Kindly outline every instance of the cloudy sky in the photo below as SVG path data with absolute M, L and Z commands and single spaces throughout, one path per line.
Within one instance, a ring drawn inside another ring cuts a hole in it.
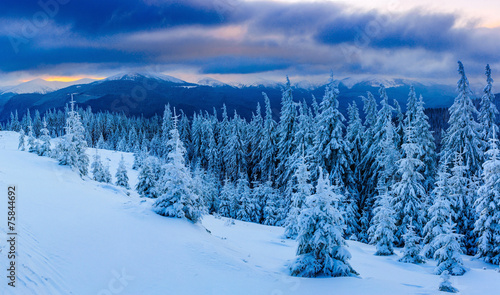
M 39 77 L 51 80 L 68 80 L 86 77 L 100 78 L 122 72 L 137 71 L 160 72 L 195 82 L 206 75 L 227 82 L 249 82 L 261 79 L 283 80 L 287 73 L 292 79 L 325 80 L 331 69 L 337 77 L 397 77 L 421 80 L 456 81 L 456 60 L 462 60 L 470 77 L 482 78 L 485 64 L 490 63 L 494 71 L 500 72 L 500 1 L 492 0 L 423 0 L 417 1 L 371 0 L 332 1 L 220 0 L 1 0 L 0 8 L 0 85 L 10 85 Z

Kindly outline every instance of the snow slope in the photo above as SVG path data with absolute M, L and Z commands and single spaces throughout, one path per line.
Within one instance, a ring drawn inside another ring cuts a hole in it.
M 48 81 L 38 78 L 33 80 L 25 82 L 15 86 L 5 88 L 0 92 L 5 93 L 14 93 L 18 94 L 35 93 L 44 94 L 52 92 L 72 85 L 83 84 L 88 84 L 96 80 L 93 79 L 86 78 L 75 81 L 70 82 L 52 81 Z
M 374 247 L 356 242 L 349 242 L 353 267 L 360 273 L 360 277 L 336 278 L 297 278 L 288 276 L 286 263 L 294 258 L 296 242 L 282 239 L 283 229 L 238 221 L 205 216 L 202 224 L 195 225 L 183 220 L 162 217 L 150 211 L 151 200 L 141 200 L 135 192 L 123 190 L 112 185 L 103 185 L 88 179 L 81 179 L 67 167 L 59 166 L 55 160 L 16 150 L 18 135 L 12 132 L 0 132 L 0 184 L 2 195 L 0 199 L 0 255 L 0 294 L 44 295 L 73 294 L 128 294 L 132 295 L 179 294 L 445 294 L 437 291 L 439 277 L 432 274 L 434 261 L 421 266 L 398 263 L 398 256 L 376 257 Z M 465 276 L 452 278 L 452 284 L 464 294 L 497 294 L 500 287 L 500 275 L 494 266 L 464 256 L 465 263 L 471 269 Z M 18 276 L 16 289 L 7 286 L 6 269 L 6 211 L 8 185 L 16 185 L 18 189 L 17 205 L 18 229 Z M 133 158 L 131 154 L 100 150 L 101 158 L 110 160 L 113 177 L 121 154 L 125 156 L 127 167 L 131 167 Z M 135 185 L 137 172 L 129 169 L 130 185 Z

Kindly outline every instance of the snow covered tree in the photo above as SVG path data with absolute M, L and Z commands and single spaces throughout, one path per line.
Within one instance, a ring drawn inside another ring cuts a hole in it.
M 96 146 L 96 148 L 101 149 L 105 149 L 107 146 L 102 133 L 101 133 L 97 143 Z
M 439 234 L 436 238 L 436 243 L 440 247 L 435 251 L 434 257 L 437 261 L 437 265 L 434 272 L 438 275 L 442 274 L 444 271 L 448 271 L 452 275 L 463 275 L 467 270 L 464 268 L 462 259 L 460 255 L 462 252 L 460 247 L 459 242 L 462 236 L 454 232 L 454 225 L 449 217 L 447 222 L 443 226 L 443 233 Z
M 346 140 L 350 146 L 351 164 L 351 171 L 353 172 L 353 176 L 354 182 L 358 185 L 356 189 L 357 193 L 361 192 L 363 184 L 362 183 L 362 174 L 363 172 L 360 166 L 362 159 L 364 139 L 363 139 L 365 131 L 365 126 L 363 126 L 356 103 L 353 100 L 352 104 L 349 104 L 348 109 L 349 119 L 346 134 Z
M 283 209 L 280 202 L 281 197 L 278 191 L 272 187 L 272 183 L 269 181 L 262 184 L 260 188 L 261 192 L 265 197 L 263 212 L 263 224 L 267 225 L 276 226 L 281 225 L 283 216 L 284 215 L 282 211 Z
M 483 90 L 484 94 L 481 100 L 479 118 L 478 116 L 479 121 L 482 126 L 482 137 L 484 141 L 488 141 L 492 138 L 499 133 L 499 129 L 497 125 L 497 120 L 498 110 L 495 104 L 495 96 L 492 90 L 492 86 L 493 80 L 491 77 L 491 70 L 488 64 L 485 71 L 487 84 Z
M 422 184 L 423 176 L 416 170 L 424 164 L 417 157 L 419 153 L 420 146 L 415 143 L 417 138 L 414 127 L 410 124 L 404 131 L 405 143 L 401 146 L 404 152 L 403 158 L 397 161 L 398 168 L 397 173 L 399 179 L 392 187 L 393 203 L 393 207 L 396 213 L 396 225 L 397 229 L 395 235 L 396 245 L 403 245 L 403 236 L 411 221 L 412 222 L 417 234 L 421 234 L 424 221 L 422 211 L 422 200 L 425 199 L 425 190 Z
M 125 164 L 124 158 L 122 154 L 121 157 L 117 170 L 117 171 L 115 175 L 116 179 L 116 183 L 114 183 L 118 186 L 124 187 L 124 188 L 128 189 L 130 188 L 129 183 L 129 179 L 127 174 L 127 170 Z
M 111 182 L 111 176 L 109 170 L 109 166 L 106 166 L 102 164 L 101 158 L 97 151 L 97 149 L 93 159 L 91 166 L 93 176 L 93 180 L 100 182 L 109 183 Z
M 74 103 L 73 96 L 70 103 L 71 107 L 68 111 L 67 116 L 65 130 L 65 134 L 63 138 L 56 148 L 55 153 L 60 165 L 68 165 L 78 172 L 82 176 L 87 175 L 88 171 L 89 161 L 88 157 L 86 153 L 87 143 L 85 139 L 85 129 L 81 121 L 80 116 L 74 109 Z
M 461 77 L 457 84 L 459 94 L 455 99 L 453 104 L 449 109 L 450 117 L 448 122 L 449 126 L 442 141 L 441 158 L 445 159 L 448 163 L 452 163 L 454 158 L 457 153 L 463 154 L 463 160 L 465 165 L 468 169 L 465 176 L 469 178 L 480 174 L 483 161 L 483 150 L 485 143 L 480 132 L 481 126 L 476 122 L 475 117 L 478 113 L 470 97 L 472 93 L 470 89 L 468 80 L 465 74 L 463 64 L 459 61 L 459 66 L 458 71 Z
M 289 78 L 287 76 L 287 82 L 282 94 L 281 107 L 281 112 L 280 121 L 277 127 L 278 141 L 276 146 L 277 156 L 277 182 L 280 187 L 285 187 L 293 173 L 289 169 L 290 165 L 289 160 L 296 148 L 295 141 L 294 143 L 296 128 L 297 110 L 293 100 L 292 89 Z
M 200 197 L 193 191 L 193 182 L 191 174 L 185 164 L 184 156 L 186 152 L 183 144 L 180 140 L 177 128 L 177 123 L 175 120 L 174 127 L 171 131 L 171 138 L 167 144 L 170 151 L 167 157 L 168 161 L 164 167 L 164 174 L 160 182 L 160 194 L 153 206 L 154 211 L 158 214 L 169 217 L 185 218 L 193 222 L 198 222 L 202 216 L 202 210 Z
M 40 138 L 41 142 L 38 146 L 38 148 L 37 152 L 39 156 L 49 156 L 51 153 L 51 145 L 49 131 L 47 127 L 47 123 L 45 119 L 45 117 L 42 124 L 43 128 L 41 130 L 41 136 Z
M 290 267 L 291 274 L 294 276 L 309 277 L 316 277 L 321 275 L 334 277 L 343 276 L 357 275 L 357 273 L 351 266 L 348 261 L 352 257 L 347 249 L 347 245 L 342 236 L 344 224 L 343 218 L 337 206 L 341 196 L 335 194 L 329 180 L 328 174 L 324 178 L 320 169 L 318 182 L 315 194 L 308 197 L 306 201 L 306 207 L 302 212 L 300 217 L 301 223 L 298 239 L 297 259 Z
M 428 258 L 433 258 L 435 252 L 440 246 L 436 237 L 444 233 L 444 225 L 452 214 L 452 209 L 451 207 L 449 183 L 450 175 L 448 172 L 448 165 L 446 162 L 442 162 L 439 168 L 435 187 L 432 193 L 434 200 L 428 211 L 428 220 L 423 230 L 424 239 L 423 240 L 424 245 L 423 250 L 423 255 Z
M 441 277 L 442 280 L 439 286 L 439 291 L 445 292 L 454 293 L 458 292 L 458 290 L 452 286 L 451 282 L 450 281 L 450 275 L 448 270 L 446 270 L 442 272 Z
M 311 183 L 310 174 L 304 156 L 303 156 L 298 159 L 299 163 L 293 177 L 296 181 L 296 187 L 292 189 L 292 200 L 291 207 L 289 212 L 285 224 L 285 237 L 290 239 L 294 239 L 297 237 L 299 230 L 299 222 L 300 212 L 307 197 L 311 195 L 313 188 Z
M 498 146 L 498 142 L 495 131 L 493 131 L 489 149 L 486 154 L 489 158 L 483 165 L 483 183 L 479 189 L 478 193 L 479 197 L 475 204 L 476 212 L 479 217 L 475 224 L 475 231 L 479 237 L 478 240 L 478 256 L 490 263 L 500 265 L 500 151 Z
M 318 174 L 319 167 L 322 167 L 330 176 L 331 183 L 336 180 L 340 181 L 339 185 L 348 189 L 352 190 L 354 186 L 350 166 L 352 160 L 350 156 L 350 148 L 348 144 L 344 139 L 343 134 L 343 130 L 345 127 L 343 123 L 345 119 L 338 109 L 338 99 L 339 91 L 334 84 L 333 75 L 331 75 L 329 84 L 326 87 L 325 94 L 320 105 L 320 112 L 317 119 L 317 127 L 315 131 L 316 136 L 314 140 L 314 155 L 316 158 L 313 166 L 311 170 L 315 179 Z
M 417 99 L 414 87 L 412 86 L 409 93 L 407 103 L 407 108 L 405 120 L 405 124 L 407 128 L 410 127 L 415 131 L 413 133 L 416 138 L 414 142 L 418 147 L 416 156 L 422 163 L 418 170 L 424 178 L 423 181 L 423 185 L 427 192 L 433 189 L 436 166 L 436 158 L 434 137 L 430 129 L 431 127 L 428 121 L 428 117 L 425 113 L 425 109 L 422 95 Z
M 29 124 L 28 128 L 29 132 L 28 133 L 28 138 L 27 142 L 28 146 L 28 150 L 30 153 L 34 153 L 37 152 L 38 148 L 38 144 L 35 137 L 33 130 L 33 126 Z
M 235 198 L 234 192 L 235 192 L 234 184 L 227 178 L 224 180 L 224 184 L 221 191 L 218 212 L 221 216 L 227 217 L 229 218 L 233 216 L 232 208 L 231 205 L 233 203 L 233 199 Z
M 452 208 L 453 209 L 452 220 L 457 225 L 457 232 L 463 236 L 462 243 L 462 248 L 467 255 L 475 255 L 476 249 L 477 238 L 474 231 L 474 225 L 476 218 L 476 214 L 474 207 L 476 190 L 477 190 L 475 181 L 467 176 L 468 167 L 464 165 L 462 154 L 457 153 L 454 160 L 453 166 L 451 169 L 451 175 L 449 183 Z
M 157 198 L 159 196 L 159 192 L 157 188 L 157 183 L 159 179 L 160 175 L 160 166 L 159 161 L 156 157 L 150 156 L 145 159 L 139 171 L 138 182 L 136 186 L 136 190 L 141 197 L 153 198 Z
M 275 178 L 276 160 L 276 123 L 272 116 L 272 110 L 270 104 L 269 99 L 265 93 L 263 93 L 264 98 L 265 102 L 265 111 L 264 126 L 262 130 L 261 139 L 259 143 L 258 149 L 262 151 L 262 155 L 261 159 L 259 163 L 259 169 L 262 175 L 262 182 L 271 181 Z
M 254 202 L 252 196 L 247 178 L 242 174 L 238 180 L 237 179 L 236 186 L 236 196 L 238 196 L 238 210 L 236 213 L 236 219 L 249 222 L 253 222 L 257 221 L 256 212 L 256 207 Z
M 219 206 L 219 188 L 218 179 L 210 172 L 205 171 L 202 167 L 197 167 L 194 171 L 193 176 L 194 192 L 202 198 L 203 207 L 207 210 L 209 214 L 218 212 Z
M 134 153 L 134 161 L 132 169 L 136 170 L 140 169 L 143 163 L 148 156 L 149 153 L 148 150 L 147 146 L 143 144 L 141 148 Z
M 418 264 L 425 263 L 425 258 L 420 255 L 421 247 L 419 243 L 421 239 L 416 234 L 413 226 L 411 220 L 407 228 L 406 232 L 403 236 L 404 240 L 403 256 L 399 260 L 400 262 Z
M 393 246 L 394 242 L 394 233 L 396 229 L 395 222 L 395 213 L 392 207 L 391 197 L 388 191 L 387 184 L 386 186 L 381 179 L 378 188 L 378 197 L 376 203 L 375 202 L 374 216 L 372 220 L 372 224 L 369 229 L 368 233 L 370 237 L 370 243 L 376 245 L 376 251 L 375 255 L 386 256 L 395 254 Z
M 21 129 L 19 133 L 21 134 L 19 134 L 19 138 L 18 149 L 21 151 L 25 151 L 25 133 L 23 129 Z

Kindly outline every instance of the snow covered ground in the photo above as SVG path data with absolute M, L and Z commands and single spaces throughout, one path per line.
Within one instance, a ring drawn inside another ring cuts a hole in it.
M 383 257 L 374 256 L 374 247 L 356 242 L 348 242 L 352 257 L 351 264 L 361 277 L 333 278 L 295 278 L 288 275 L 286 264 L 295 257 L 296 242 L 282 239 L 283 229 L 238 221 L 205 216 L 202 223 L 195 225 L 183 220 L 162 217 L 150 211 L 151 200 L 143 200 L 134 192 L 80 178 L 67 167 L 59 166 L 55 160 L 16 150 L 19 136 L 12 132 L 0 132 L 0 294 L 44 295 L 73 294 L 91 295 L 126 294 L 138 295 L 161 294 L 445 294 L 438 291 L 439 277 L 432 274 L 435 263 L 431 261 L 424 265 L 412 265 L 400 263 L 397 256 Z M 498 294 L 500 289 L 500 274 L 497 267 L 464 256 L 464 261 L 469 270 L 463 277 L 452 277 L 452 283 L 463 294 Z M 17 286 L 13 288 L 7 285 L 7 217 L 7 185 L 16 185 L 18 189 L 17 208 L 18 255 L 17 260 Z M 121 153 L 125 156 L 132 188 L 136 184 L 137 172 L 130 169 L 133 161 L 132 154 L 100 150 L 101 159 L 109 159 L 113 180 Z M 89 156 L 96 151 L 89 149 Z

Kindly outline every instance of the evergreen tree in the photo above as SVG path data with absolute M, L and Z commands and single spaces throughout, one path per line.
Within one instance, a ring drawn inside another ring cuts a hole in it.
M 471 178 L 475 175 L 480 175 L 481 171 L 481 166 L 483 162 L 483 150 L 485 143 L 480 132 L 480 125 L 476 122 L 475 117 L 478 113 L 472 102 L 470 97 L 472 93 L 469 87 L 469 83 L 462 63 L 458 62 L 459 66 L 458 71 L 461 77 L 457 84 L 459 94 L 455 99 L 453 105 L 449 108 L 450 117 L 448 122 L 449 126 L 442 141 L 441 158 L 445 159 L 448 163 L 452 163 L 453 159 L 457 153 L 463 154 L 463 160 L 465 165 L 468 169 L 464 177 Z
M 399 259 L 400 262 L 418 264 L 425 263 L 424 257 L 420 255 L 421 247 L 419 243 L 421 239 L 415 233 L 414 229 L 411 220 L 409 224 L 405 234 L 403 236 L 404 240 L 403 257 Z
M 148 156 L 145 160 L 139 171 L 138 180 L 136 187 L 137 192 L 141 197 L 152 198 L 156 198 L 159 196 L 159 192 L 157 188 L 157 182 L 159 181 L 160 173 L 160 165 L 158 159 L 152 156 Z
M 462 252 L 459 243 L 460 238 L 461 240 L 461 235 L 454 232 L 454 227 L 455 225 L 451 222 L 451 218 L 449 218 L 447 223 L 443 224 L 443 233 L 439 235 L 435 238 L 436 242 L 439 246 L 438 250 L 435 252 L 434 257 L 437 261 L 437 265 L 434 272 L 438 275 L 442 274 L 444 271 L 448 271 L 452 275 L 463 275 L 467 270 L 464 268 L 462 259 L 460 255 Z
M 313 190 L 310 177 L 310 173 L 307 166 L 305 162 L 305 158 L 303 156 L 298 159 L 299 164 L 297 165 L 298 167 L 294 174 L 293 178 L 295 179 L 296 186 L 292 190 L 292 199 L 291 207 L 286 220 L 285 225 L 285 237 L 290 239 L 294 239 L 297 237 L 299 230 L 299 224 L 300 212 L 302 208 L 307 197 L 311 195 Z
M 423 232 L 424 237 L 423 244 L 424 242 L 423 253 L 427 258 L 432 258 L 437 249 L 440 247 L 436 238 L 438 236 L 445 233 L 444 230 L 444 225 L 448 220 L 452 213 L 449 183 L 450 175 L 447 171 L 449 165 L 445 162 L 441 162 L 439 169 L 435 187 L 432 193 L 434 200 L 428 211 L 428 221 L 425 226 Z
M 97 149 L 93 159 L 91 166 L 93 176 L 93 180 L 100 182 L 108 183 L 111 181 L 109 171 L 109 166 L 106 170 L 106 166 L 102 164 L 101 158 L 97 151 Z
M 329 84 L 326 88 L 324 96 L 320 106 L 320 113 L 317 119 L 317 130 L 315 130 L 316 136 L 314 142 L 314 154 L 316 157 L 314 165 L 312 169 L 313 175 L 317 175 L 320 166 L 330 175 L 330 181 L 338 180 L 340 186 L 345 187 L 351 192 L 354 187 L 350 167 L 352 160 L 350 156 L 350 148 L 348 144 L 344 139 L 343 134 L 343 130 L 345 127 L 343 123 L 345 119 L 338 109 L 338 102 L 337 98 L 340 93 L 334 84 L 333 77 L 331 75 Z
M 394 254 L 394 250 L 393 246 L 394 242 L 394 233 L 396 229 L 395 222 L 395 213 L 392 207 L 391 197 L 388 191 L 387 185 L 381 180 L 378 187 L 378 198 L 375 205 L 374 216 L 372 220 L 372 224 L 368 231 L 370 238 L 370 243 L 376 245 L 376 251 L 375 255 L 385 256 Z
M 445 292 L 454 293 L 458 292 L 458 290 L 452 286 L 451 282 L 450 281 L 450 276 L 449 271 L 446 270 L 442 272 L 441 277 L 442 280 L 439 286 L 439 291 Z
M 476 218 L 474 207 L 476 189 L 476 184 L 473 179 L 469 178 L 467 174 L 469 167 L 465 166 L 463 162 L 463 154 L 457 153 L 454 160 L 453 167 L 451 168 L 450 187 L 450 193 L 453 211 L 452 220 L 457 225 L 457 232 L 463 236 L 462 243 L 462 248 L 465 253 L 469 255 L 475 255 L 476 249 L 477 238 L 474 232 L 474 225 Z
M 420 146 L 415 143 L 417 138 L 414 127 L 410 124 L 404 131 L 405 142 L 402 146 L 404 153 L 403 158 L 397 161 L 398 168 L 397 173 L 399 181 L 394 184 L 392 188 L 393 200 L 393 207 L 396 213 L 396 225 L 397 229 L 395 235 L 396 245 L 403 245 L 403 236 L 411 221 L 418 236 L 421 234 L 424 221 L 423 218 L 422 205 L 421 201 L 425 198 L 425 190 L 422 184 L 423 177 L 417 170 L 423 163 L 417 157 L 419 153 Z
M 280 196 L 277 190 L 272 187 L 271 182 L 267 182 L 262 185 L 261 190 L 265 197 L 263 212 L 263 224 L 268 225 L 275 226 L 279 226 L 282 222 L 283 214 L 282 209 L 280 202 Z
M 279 137 L 276 148 L 277 154 L 277 160 L 278 164 L 276 174 L 278 178 L 277 182 L 283 189 L 288 182 L 292 172 L 289 169 L 290 166 L 289 159 L 296 148 L 294 141 L 295 137 L 297 112 L 295 104 L 293 100 L 292 89 L 290 82 L 287 76 L 287 82 L 282 94 L 281 107 L 281 112 L 280 121 L 277 128 L 278 137 Z
M 492 90 L 492 86 L 493 80 L 491 77 L 491 70 L 488 64 L 485 71 L 487 84 L 483 90 L 484 94 L 481 100 L 479 117 L 478 119 L 482 126 L 482 138 L 485 142 L 489 140 L 499 133 L 499 129 L 497 125 L 497 118 L 498 110 L 495 104 L 495 96 Z
M 115 175 L 116 179 L 116 183 L 114 183 L 118 186 L 124 187 L 124 188 L 128 189 L 130 188 L 129 183 L 129 179 L 127 174 L 127 170 L 125 164 L 124 158 L 122 154 L 121 157 L 117 170 L 117 171 Z
M 431 128 L 428 121 L 428 117 L 425 113 L 425 109 L 422 95 L 418 100 L 413 86 L 411 86 L 408 97 L 405 121 L 405 126 L 413 128 L 414 132 L 413 133 L 416 138 L 415 143 L 418 147 L 416 156 L 422 163 L 418 170 L 424 178 L 423 183 L 424 188 L 429 191 L 433 188 L 436 166 L 436 159 L 434 138 L 430 129 Z
M 238 196 L 238 210 L 236 213 L 236 219 L 249 222 L 253 222 L 257 221 L 256 211 L 256 207 L 253 201 L 253 197 L 250 190 L 248 181 L 245 176 L 241 175 L 239 179 L 237 180 L 236 185 L 236 196 Z
M 40 136 L 41 143 L 38 147 L 38 151 L 37 152 L 39 156 L 49 156 L 51 153 L 51 145 L 49 131 L 47 127 L 47 123 L 45 119 L 45 117 L 42 124 L 43 128 L 41 130 L 41 138 Z
M 259 169 L 262 174 L 262 182 L 271 181 L 275 178 L 276 160 L 276 140 L 275 136 L 276 132 L 276 123 L 272 116 L 272 112 L 270 104 L 269 99 L 265 93 L 263 93 L 264 98 L 265 102 L 265 113 L 264 124 L 261 135 L 261 140 L 259 143 L 258 149 L 262 151 L 262 155 L 259 164 Z
M 487 262 L 498 265 L 500 262 L 500 151 L 498 145 L 498 141 L 496 138 L 496 132 L 494 131 L 490 140 L 490 146 L 486 154 L 489 158 L 483 165 L 483 183 L 479 189 L 478 193 L 479 197 L 475 204 L 476 212 L 479 217 L 475 224 L 475 231 L 479 237 L 478 242 L 478 256 L 482 258 Z
M 21 134 L 19 134 L 19 138 L 18 149 L 21 151 L 25 151 L 25 133 L 23 129 L 21 129 L 19 133 Z
M 28 139 L 27 143 L 29 148 L 28 147 L 28 151 L 31 153 L 33 153 L 37 152 L 38 148 L 38 144 L 34 135 L 33 128 L 32 124 L 31 126 L 30 124 L 28 127 L 29 132 L 28 133 Z
M 334 277 L 356 275 L 356 271 L 351 267 L 348 261 L 352 256 L 347 249 L 347 245 L 342 236 L 344 224 L 343 218 L 337 206 L 341 196 L 335 194 L 329 180 L 328 174 L 324 178 L 320 169 L 318 182 L 315 194 L 308 197 L 306 201 L 306 208 L 302 210 L 300 219 L 301 223 L 298 239 L 297 259 L 290 267 L 291 274 L 294 276 L 309 277 L 316 277 L 321 275 Z
M 70 102 L 71 108 L 68 110 L 65 129 L 65 135 L 60 143 L 57 145 L 55 154 L 58 160 L 60 165 L 68 165 L 78 172 L 82 176 L 87 175 L 88 171 L 89 160 L 86 153 L 87 143 L 85 139 L 85 130 L 83 126 L 79 115 L 74 108 L 74 101 L 72 96 L 71 104 Z
M 174 127 L 171 131 L 171 138 L 168 142 L 168 148 L 170 151 L 167 157 L 168 161 L 164 167 L 164 174 L 161 180 L 160 194 L 153 206 L 154 211 L 158 214 L 169 217 L 185 218 L 193 222 L 197 222 L 201 219 L 202 215 L 201 201 L 199 196 L 193 191 L 193 181 L 189 171 L 185 164 L 184 156 L 186 152 L 183 144 L 180 140 L 177 128 L 177 122 L 174 122 Z
M 231 205 L 235 196 L 234 194 L 235 190 L 233 183 L 232 184 L 228 178 L 224 179 L 224 184 L 221 191 L 218 212 L 221 216 L 227 217 L 229 218 L 233 216 L 232 211 L 232 209 Z

